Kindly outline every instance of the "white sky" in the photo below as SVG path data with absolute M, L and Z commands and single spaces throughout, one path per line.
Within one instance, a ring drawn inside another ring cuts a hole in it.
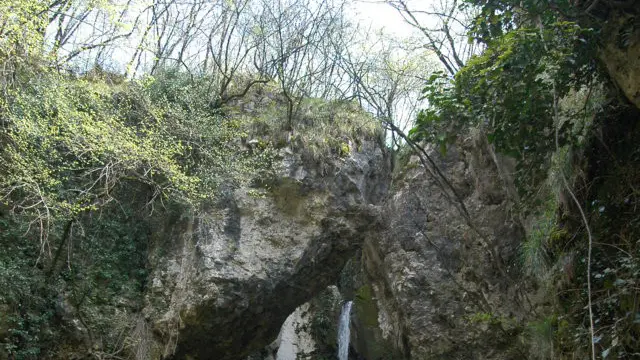
M 354 13 L 354 20 L 364 25 L 372 25 L 373 28 L 379 29 L 383 29 L 384 33 L 400 38 L 407 38 L 416 34 L 416 30 L 404 21 L 402 17 L 397 10 L 382 1 L 370 0 L 372 1 L 362 0 L 356 0 L 353 5 Z
M 366 35 L 371 43 L 375 43 L 382 31 L 387 40 L 395 39 L 397 44 L 402 44 L 407 40 L 407 44 L 411 44 L 407 49 L 421 43 L 423 35 L 413 27 L 405 22 L 402 16 L 398 11 L 383 0 L 349 0 L 346 13 L 354 24 L 358 24 L 360 29 L 370 29 Z M 130 60 L 139 40 L 135 35 L 128 40 L 114 45 L 109 50 L 114 71 L 123 71 Z M 424 9 L 432 6 L 439 0 L 405 0 L 412 9 Z M 76 59 L 81 67 L 91 67 L 94 60 L 89 54 L 86 58 L 80 57 Z M 431 19 L 425 18 L 425 23 Z M 147 56 L 146 52 L 143 57 Z

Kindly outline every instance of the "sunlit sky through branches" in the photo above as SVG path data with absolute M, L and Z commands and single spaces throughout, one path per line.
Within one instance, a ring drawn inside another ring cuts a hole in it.
M 371 1 L 361 0 L 363 1 L 355 1 L 353 5 L 353 13 L 354 21 L 364 26 L 370 26 L 374 29 L 381 30 L 385 33 L 401 39 L 419 35 L 418 31 L 404 21 L 400 13 L 384 1 L 371 0 Z M 423 1 L 426 4 L 430 1 Z
M 96 2 L 79 0 L 70 8 L 60 9 L 47 31 L 47 44 L 58 63 L 80 74 L 96 67 L 132 78 L 154 75 L 156 70 L 173 66 L 191 74 L 213 74 L 216 81 L 225 86 L 237 80 L 238 74 L 268 78 L 300 94 L 311 97 L 360 99 L 363 107 L 378 117 L 392 118 L 405 130 L 422 104 L 420 100 L 424 79 L 441 66 L 434 56 L 434 50 L 450 57 L 449 42 L 442 34 L 443 25 L 456 39 L 456 46 L 466 43 L 466 37 L 450 19 L 458 16 L 456 0 L 152 0 L 113 0 Z M 446 18 L 437 14 L 447 13 Z

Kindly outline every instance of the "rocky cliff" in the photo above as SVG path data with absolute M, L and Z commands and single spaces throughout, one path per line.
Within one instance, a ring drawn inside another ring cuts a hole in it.
M 408 153 L 397 158 L 395 170 L 386 146 L 375 131 L 358 138 L 357 130 L 345 137 L 343 129 L 318 134 L 318 124 L 325 126 L 333 117 L 313 109 L 300 116 L 297 133 L 270 135 L 251 134 L 256 140 L 240 144 L 247 152 L 262 142 L 278 145 L 275 174 L 240 187 L 226 189 L 204 208 L 187 207 L 171 210 L 145 220 L 134 240 L 140 247 L 135 265 L 141 286 L 131 286 L 130 305 L 114 290 L 109 302 L 82 303 L 85 295 L 75 302 L 74 295 L 59 295 L 59 322 L 65 327 L 65 342 L 59 358 L 81 357 L 83 353 L 98 354 L 103 344 L 95 323 L 114 336 L 115 351 L 136 359 L 294 360 L 300 358 L 335 359 L 338 323 L 342 302 L 353 301 L 351 316 L 351 358 L 372 360 L 395 359 L 508 359 L 523 355 L 518 338 L 528 307 L 522 294 L 529 290 L 514 265 L 524 233 L 513 209 L 515 192 L 508 176 L 514 164 L 494 153 L 482 134 L 462 138 L 444 155 L 428 149 L 425 154 L 434 160 L 431 165 Z M 111 238 L 116 243 L 123 235 L 100 232 L 94 239 L 98 245 Z M 132 256 L 130 250 L 122 250 L 123 264 Z M 310 147 L 324 144 L 324 153 Z M 111 273 L 106 273 L 104 283 L 109 284 Z
M 351 355 L 354 359 L 507 359 L 522 356 L 522 344 L 517 340 L 522 331 L 520 326 L 528 308 L 521 293 L 527 286 L 516 269 L 518 249 L 524 233 L 519 220 L 511 217 L 513 189 L 506 175 L 513 163 L 496 155 L 481 136 L 472 136 L 461 141 L 444 156 L 434 151 L 429 153 L 465 204 L 469 217 L 463 216 L 453 199 L 447 197 L 435 178 L 428 176 L 416 155 L 404 160 L 396 171 L 390 192 L 380 207 L 386 219 L 378 231 L 366 234 L 360 248 L 343 269 L 338 284 L 344 301 L 353 299 Z M 317 353 L 325 352 L 330 347 L 318 340 L 315 345 Z M 338 326 L 334 320 L 329 326 Z M 316 308 L 315 312 L 328 311 Z M 284 360 L 290 357 L 275 357 Z
M 640 67 L 638 61 L 640 58 L 640 21 L 637 14 L 640 10 L 640 4 L 629 2 L 629 8 L 625 11 L 614 11 L 609 17 L 603 30 L 603 45 L 600 50 L 599 55 L 608 72 L 612 79 L 632 104 L 640 108 Z
M 389 356 L 391 349 L 372 349 L 372 345 L 383 340 L 406 359 L 505 359 L 518 357 L 517 335 L 519 331 L 516 325 L 524 316 L 523 298 L 519 294 L 524 285 L 518 285 L 515 269 L 519 245 L 524 233 L 519 221 L 511 217 L 508 179 L 500 175 L 510 164 L 496 156 L 489 145 L 478 137 L 469 137 L 442 157 L 436 152 L 430 153 L 463 202 L 468 212 L 467 221 L 453 198 L 447 198 L 435 178 L 426 175 L 423 167 L 416 157 L 412 157 L 395 178 L 390 196 L 382 211 L 389 216 L 389 225 L 379 236 L 366 238 L 360 260 L 364 281 L 355 292 L 357 333 L 374 335 L 369 340 L 356 339 L 356 350 L 365 354 L 367 359 L 391 359 L 399 356 Z
M 274 340 L 283 322 L 296 308 L 317 295 L 330 284 L 335 284 L 344 265 L 366 239 L 381 231 L 382 225 L 378 206 L 383 199 L 389 186 L 389 163 L 384 151 L 377 143 L 370 141 L 355 147 L 348 155 L 320 164 L 288 149 L 282 151 L 283 166 L 277 178 L 268 188 L 244 188 L 230 193 L 214 208 L 201 215 L 167 221 L 156 228 L 150 259 L 153 271 L 144 312 L 151 325 L 154 341 L 150 346 L 153 357 L 162 356 L 178 359 L 240 359 Z

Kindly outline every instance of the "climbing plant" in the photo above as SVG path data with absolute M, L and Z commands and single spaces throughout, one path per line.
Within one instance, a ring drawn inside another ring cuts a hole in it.
M 474 57 L 452 78 L 437 73 L 431 76 L 424 90 L 424 96 L 429 101 L 430 107 L 420 112 L 411 134 L 414 139 L 430 139 L 437 142 L 443 150 L 463 128 L 473 126 L 482 128 L 497 149 L 518 159 L 519 173 L 516 178 L 520 189 L 524 194 L 533 192 L 545 177 L 550 157 L 554 149 L 554 96 L 562 97 L 571 89 L 588 85 L 596 75 L 594 58 L 585 55 L 591 51 L 591 30 L 581 28 L 577 23 L 559 22 L 542 28 L 520 27 L 491 39 L 487 48 L 481 55 Z M 560 134 L 561 146 L 575 140 L 572 131 L 574 125 L 570 120 L 563 124 Z

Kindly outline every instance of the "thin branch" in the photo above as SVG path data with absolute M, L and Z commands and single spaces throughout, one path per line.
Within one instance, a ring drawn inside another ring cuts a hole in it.
M 482 245 L 486 250 L 489 257 L 494 263 L 503 276 L 506 278 L 507 274 L 505 270 L 500 257 L 489 244 L 488 237 L 482 233 L 478 227 L 474 224 L 462 198 L 451 184 L 432 158 L 428 154 L 425 149 L 407 137 L 398 127 L 391 123 L 383 120 L 384 125 L 389 127 L 405 140 L 410 147 L 418 156 L 424 168 L 436 182 L 449 202 L 453 204 L 458 210 L 460 214 L 465 221 L 466 225 L 476 233 L 480 237 Z M 455 200 L 451 198 L 451 196 L 447 188 L 451 191 Z M 431 166 L 427 166 L 428 162 Z

